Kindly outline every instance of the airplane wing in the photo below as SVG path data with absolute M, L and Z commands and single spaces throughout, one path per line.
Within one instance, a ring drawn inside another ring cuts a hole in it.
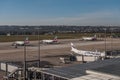
M 71 46 L 74 46 L 73 42 L 72 44 L 71 42 Z

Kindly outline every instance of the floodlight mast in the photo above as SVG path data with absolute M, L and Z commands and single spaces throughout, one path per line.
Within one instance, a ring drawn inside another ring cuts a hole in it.
M 104 43 L 105 41 L 104 45 L 105 43 L 105 54 L 106 52 L 106 30 L 108 29 L 104 28 L 105 32 L 105 38 Z
M 40 57 L 40 27 L 34 29 L 38 30 L 37 31 L 38 39 L 38 67 L 40 67 L 40 60 L 41 62 Z
M 40 67 L 40 28 L 38 28 L 38 57 L 39 63 L 38 67 Z
M 24 56 L 23 60 L 24 58 L 23 62 L 24 60 L 24 65 L 23 70 L 24 80 L 27 80 L 26 75 L 27 71 L 26 73 L 27 66 L 26 68 L 26 55 L 27 51 L 26 53 L 27 48 L 26 50 L 26 44 L 24 44 L 24 51 L 23 58 Z M 26 32 L 25 31 L 29 28 L 19 28 L 23 30 L 24 30 L 24 35 L 26 35 Z
M 113 28 L 111 28 L 111 57 L 113 56 L 113 52 L 112 54 L 113 50 L 112 52 L 113 48 Z

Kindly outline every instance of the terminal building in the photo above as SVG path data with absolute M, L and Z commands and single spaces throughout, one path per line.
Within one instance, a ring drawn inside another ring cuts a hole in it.
M 77 64 L 67 67 L 69 66 L 65 67 L 50 68 L 46 68 L 42 69 L 44 68 L 31 67 L 27 69 L 27 74 L 26 76 L 27 80 L 120 80 L 120 58 L 112 58 L 114 59 L 109 59 L 97 61 L 86 63 L 81 64 Z M 13 74 L 15 75 L 16 72 L 12 72 L 14 73 L 10 75 L 5 77 L 5 78 L 9 80 L 9 79 L 14 77 Z M 18 78 L 21 80 L 23 79 Z M 19 74 L 18 72 L 17 74 Z

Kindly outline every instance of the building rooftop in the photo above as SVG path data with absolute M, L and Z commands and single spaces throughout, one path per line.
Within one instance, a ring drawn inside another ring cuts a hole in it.
M 93 71 L 103 73 L 110 74 L 111 75 L 120 76 L 120 64 L 113 64 L 111 65 L 106 66 L 98 68 L 97 68 L 90 70 Z
M 94 79 L 95 77 L 97 80 L 105 80 L 99 77 L 96 77 L 100 75 L 105 77 L 105 75 L 101 75 L 104 74 L 105 74 L 117 77 L 117 78 L 119 77 L 120 79 L 120 58 L 117 58 L 113 59 L 109 59 L 101 61 L 90 62 L 90 63 L 79 64 L 67 67 L 58 68 L 54 68 L 45 70 L 42 70 L 42 72 L 48 74 L 53 75 L 67 79 L 71 79 L 71 80 L 75 78 L 80 78 L 81 79 L 85 76 L 89 78 L 90 79 L 83 79 L 86 80 L 92 80 L 88 77 L 93 76 L 93 74 L 89 73 L 86 73 L 87 70 L 94 71 L 92 72 L 102 73 L 102 74 L 94 74 Z M 111 78 L 110 76 L 108 77 L 107 75 L 106 78 Z M 98 78 L 100 78 L 101 79 L 97 79 Z M 78 79 L 74 79 L 76 80 Z

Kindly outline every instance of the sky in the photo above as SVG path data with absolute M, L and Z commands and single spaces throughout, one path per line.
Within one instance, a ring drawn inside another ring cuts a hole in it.
M 112 26 L 110 25 L 116 26 L 120 26 L 120 0 L 0 0 L 0 25 L 70 25 L 87 26 L 100 26 L 98 25 L 107 26 Z

